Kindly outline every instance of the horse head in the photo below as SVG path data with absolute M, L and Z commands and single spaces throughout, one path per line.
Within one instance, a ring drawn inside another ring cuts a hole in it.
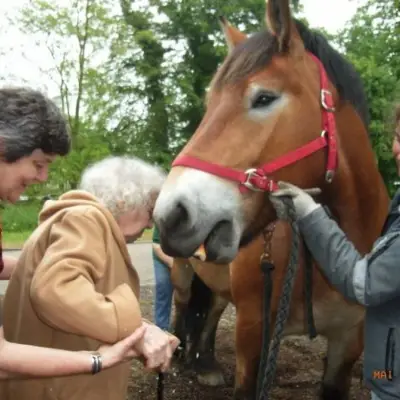
M 229 51 L 224 61 L 214 76 L 208 92 L 206 112 L 196 131 L 176 159 L 158 199 L 154 212 L 155 221 L 159 227 L 163 250 L 173 256 L 190 257 L 202 242 L 207 250 L 207 260 L 224 263 L 232 261 L 240 247 L 255 237 L 270 222 L 277 217 L 267 194 L 277 188 L 276 181 L 285 180 L 304 188 L 317 186 L 323 189 L 329 186 L 339 172 L 337 166 L 341 145 L 350 135 L 338 136 L 337 118 L 344 112 L 355 131 L 362 128 L 365 144 L 369 141 L 365 134 L 366 112 L 365 104 L 354 101 L 362 87 L 358 77 L 352 68 L 327 42 L 322 35 L 312 33 L 304 24 L 292 18 L 288 0 L 269 0 L 265 17 L 267 29 L 248 37 L 222 17 L 221 23 Z M 349 85 L 344 85 L 339 76 L 346 76 Z M 331 64 L 339 65 L 337 71 Z

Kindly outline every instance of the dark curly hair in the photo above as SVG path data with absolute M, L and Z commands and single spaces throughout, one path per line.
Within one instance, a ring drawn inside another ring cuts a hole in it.
M 0 88 L 0 157 L 7 162 L 14 162 L 21 158 L 28 156 L 36 149 L 41 149 L 45 154 L 59 155 L 63 156 L 69 153 L 71 146 L 71 139 L 67 122 L 62 113 L 55 103 L 40 92 L 29 88 Z

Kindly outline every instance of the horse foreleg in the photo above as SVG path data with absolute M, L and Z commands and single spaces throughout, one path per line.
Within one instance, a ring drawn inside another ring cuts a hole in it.
M 235 400 L 254 400 L 259 362 L 260 360 L 260 350 L 262 346 L 262 317 L 261 313 L 262 307 L 262 295 L 251 299 L 247 299 L 243 304 L 239 303 L 236 309 L 237 320 L 236 321 L 236 371 L 234 397 Z
M 327 334 L 328 344 L 328 348 L 327 355 L 324 361 L 324 370 L 323 381 L 320 396 L 320 400 L 349 400 L 352 374 L 351 374 L 353 366 L 360 356 L 363 350 L 363 319 L 358 324 L 348 329 L 341 332 L 334 331 L 331 335 Z
M 188 306 L 191 294 L 191 285 L 194 274 L 194 271 L 189 262 L 179 259 L 175 259 L 171 273 L 171 278 L 174 289 L 174 293 L 173 298 L 175 307 L 175 311 L 173 319 L 172 327 L 174 335 L 180 340 L 180 344 L 175 353 L 179 360 L 183 361 L 186 357 L 187 345 L 187 335 L 186 318 L 188 310 Z
M 215 343 L 217 327 L 221 316 L 229 303 L 228 300 L 214 293 L 212 303 L 197 347 L 192 349 L 191 352 L 196 352 L 191 356 L 193 357 L 198 381 L 201 384 L 209 386 L 217 386 L 225 384 L 222 368 L 215 358 Z

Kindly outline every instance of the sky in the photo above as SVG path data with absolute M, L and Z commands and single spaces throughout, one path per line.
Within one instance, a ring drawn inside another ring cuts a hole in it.
M 339 29 L 343 27 L 344 25 L 354 14 L 358 5 L 364 2 L 360 0 L 300 0 L 304 8 L 304 14 L 308 20 L 311 26 L 320 27 L 325 27 L 326 30 L 331 33 L 335 33 Z
M 52 60 L 43 43 L 35 43 L 34 39 L 21 34 L 18 30 L 12 27 L 5 16 L 7 14 L 12 14 L 16 12 L 18 8 L 25 4 L 30 0 L 0 0 L 0 50 L 1 54 L 0 73 L 0 85 L 11 84 L 16 85 L 25 84 L 43 91 L 52 97 L 58 96 L 57 84 L 51 80 L 46 72 L 52 65 Z M 304 8 L 304 15 L 308 20 L 312 27 L 323 27 L 328 31 L 332 33 L 343 27 L 346 22 L 353 16 L 359 2 L 364 0 L 300 0 Z M 63 0 L 63 2 L 68 2 L 68 0 Z

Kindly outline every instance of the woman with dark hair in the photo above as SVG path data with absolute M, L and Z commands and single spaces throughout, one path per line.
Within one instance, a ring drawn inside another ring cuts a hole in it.
M 15 203 L 24 191 L 30 185 L 47 181 L 49 164 L 58 156 L 64 156 L 69 153 L 71 145 L 71 139 L 66 121 L 58 107 L 49 99 L 39 92 L 28 88 L 18 88 L 0 88 L 0 200 L 4 202 Z M 8 279 L 15 266 L 15 259 L 5 256 L 0 261 L 0 279 Z
M 2 88 L 0 94 L 0 200 L 4 202 L 15 203 L 27 187 L 33 184 L 45 182 L 48 177 L 48 167 L 57 156 L 64 156 L 70 152 L 71 140 L 66 121 L 58 107 L 40 92 L 26 88 Z M 137 351 L 134 346 L 142 343 L 148 329 L 143 324 L 128 336 L 112 345 L 102 345 L 97 352 L 71 351 L 12 343 L 5 340 L 2 328 L 0 326 L 0 379 L 43 377 L 50 377 L 98 372 L 102 369 L 107 369 L 136 357 L 142 357 L 142 353 Z M 9 257 L 2 257 L 0 241 L 0 279 L 9 279 L 16 266 L 16 260 Z

